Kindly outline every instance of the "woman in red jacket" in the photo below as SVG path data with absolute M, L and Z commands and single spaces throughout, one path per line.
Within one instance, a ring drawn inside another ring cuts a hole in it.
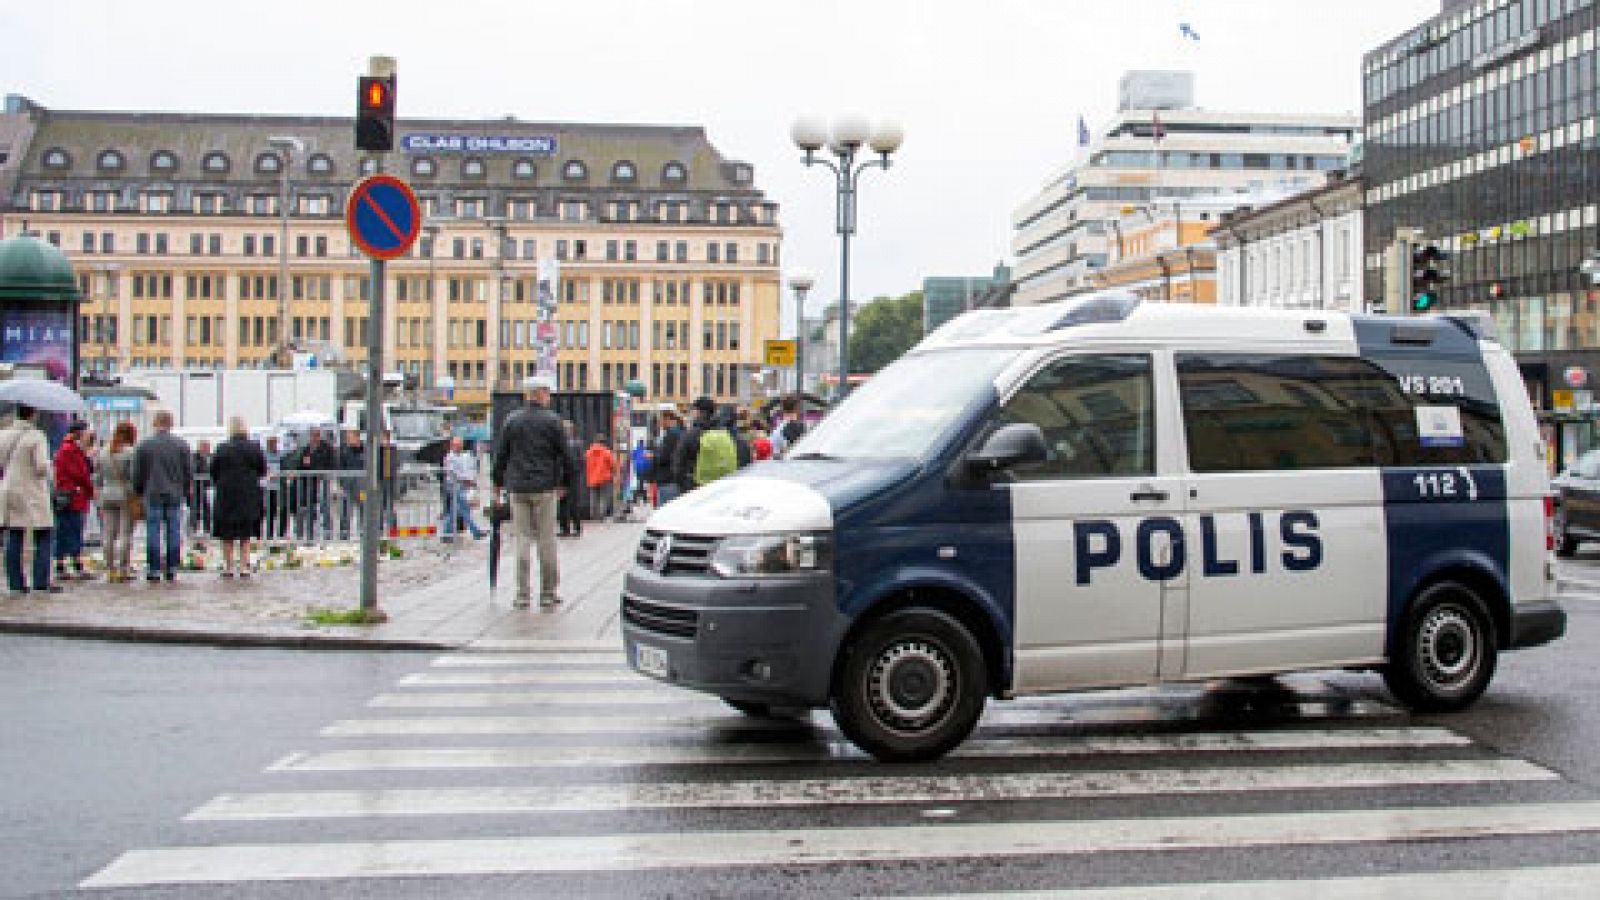
M 77 420 L 70 426 L 67 434 L 56 454 L 54 462 L 56 498 L 54 502 L 56 518 L 55 539 L 55 569 L 57 582 L 70 579 L 85 580 L 91 577 L 84 567 L 82 556 L 85 517 L 94 494 L 91 463 L 81 444 L 87 434 L 87 423 Z M 67 573 L 70 561 L 73 574 Z

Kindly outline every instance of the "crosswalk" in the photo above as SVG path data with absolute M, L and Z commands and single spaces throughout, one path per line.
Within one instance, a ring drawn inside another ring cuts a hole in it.
M 891 867 L 896 892 L 951 893 L 951 885 L 920 875 L 927 863 L 992 864 L 990 895 L 1012 865 L 1027 867 L 1017 886 L 1034 887 L 1059 875 L 1060 894 L 1094 897 L 1282 896 L 1355 897 L 1593 896 L 1600 866 L 1538 864 L 1455 866 L 1395 866 L 1380 878 L 1337 877 L 1376 869 L 1364 863 L 1291 880 L 1263 876 L 1229 881 L 1195 877 L 1195 854 L 1216 854 L 1236 872 L 1241 851 L 1278 872 L 1336 851 L 1357 860 L 1404 845 L 1481 847 L 1484 841 L 1587 841 L 1600 834 L 1600 803 L 1576 799 L 1559 772 L 1485 748 L 1449 728 L 1416 723 L 1384 702 L 1316 676 L 1292 676 L 1273 688 L 1256 684 L 1179 686 L 992 704 L 974 736 L 943 762 L 918 766 L 877 765 L 849 744 L 822 713 L 785 719 L 746 718 L 710 698 L 657 685 L 629 673 L 612 644 L 533 642 L 444 655 L 372 698 L 365 715 L 329 723 L 301 750 L 267 764 L 257 789 L 216 795 L 186 815 L 174 845 L 130 849 L 84 880 L 85 889 L 196 885 L 230 892 L 287 882 L 341 879 L 535 877 L 577 879 L 606 894 L 696 893 L 691 880 L 786 871 L 786 879 L 749 892 L 884 893 L 883 867 Z M 1128 862 L 1104 878 L 1085 877 L 1086 861 L 1110 854 Z

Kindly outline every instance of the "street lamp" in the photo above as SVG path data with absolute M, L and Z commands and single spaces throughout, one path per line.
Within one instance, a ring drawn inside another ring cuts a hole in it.
M 903 141 L 903 131 L 897 123 L 881 121 L 875 129 L 864 118 L 848 116 L 835 120 L 830 133 L 820 120 L 813 118 L 797 118 L 791 129 L 792 140 L 804 153 L 803 161 L 807 166 L 822 165 L 834 172 L 836 179 L 836 231 L 841 241 L 839 378 L 836 396 L 842 399 L 848 388 L 849 362 L 849 240 L 856 228 L 856 203 L 859 177 L 867 168 L 878 167 L 887 170 L 891 164 L 890 155 L 897 151 Z M 864 144 L 879 158 L 855 162 Z M 816 154 L 825 144 L 835 160 L 820 158 Z
M 795 390 L 796 400 L 802 412 L 804 407 L 803 377 L 804 369 L 804 308 L 806 296 L 814 284 L 814 278 L 809 272 L 802 270 L 791 274 L 789 278 L 789 286 L 794 291 L 796 306 Z
M 280 159 L 280 223 L 278 297 L 278 339 L 276 351 L 279 367 L 292 369 L 292 359 L 289 348 L 288 309 L 289 285 L 288 264 L 290 185 L 290 171 L 293 160 L 304 153 L 304 142 L 297 136 L 274 136 L 269 138 L 268 144 L 278 151 Z

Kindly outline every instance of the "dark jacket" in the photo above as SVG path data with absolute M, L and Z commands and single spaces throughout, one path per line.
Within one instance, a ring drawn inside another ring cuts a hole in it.
M 652 479 L 656 484 L 676 484 L 678 480 L 676 466 L 676 451 L 684 436 L 684 430 L 681 426 L 673 425 L 662 434 L 654 456 Z
M 308 444 L 298 449 L 295 453 L 295 470 L 325 472 L 340 469 L 338 461 L 338 456 L 333 446 L 328 441 L 320 441 L 314 446 Z
M 695 420 L 691 427 L 682 435 L 672 456 L 674 479 L 682 491 L 687 492 L 695 488 L 694 474 L 701 436 L 707 428 L 713 427 L 710 416 L 701 416 Z
M 215 515 L 214 530 L 221 539 L 242 539 L 259 532 L 259 521 L 263 514 L 261 480 L 267 474 L 267 463 L 261 447 L 251 438 L 235 435 L 221 444 L 209 458 L 209 474 L 215 487 Z
M 547 408 L 531 405 L 509 415 L 496 438 L 493 455 L 491 477 L 495 486 L 520 494 L 545 492 L 568 486 L 576 475 L 577 465 L 570 457 L 560 419 Z
M 152 500 L 179 504 L 188 494 L 189 485 L 193 481 L 192 454 L 186 442 L 168 432 L 159 431 L 138 444 L 135 450 L 132 468 L 133 485 L 135 490 L 148 505 Z

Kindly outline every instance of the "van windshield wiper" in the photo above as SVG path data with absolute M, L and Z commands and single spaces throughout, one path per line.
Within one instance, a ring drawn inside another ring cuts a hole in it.
M 795 460 L 808 459 L 831 460 L 837 460 L 841 458 L 832 454 L 816 451 L 810 451 L 787 457 L 785 458 Z

